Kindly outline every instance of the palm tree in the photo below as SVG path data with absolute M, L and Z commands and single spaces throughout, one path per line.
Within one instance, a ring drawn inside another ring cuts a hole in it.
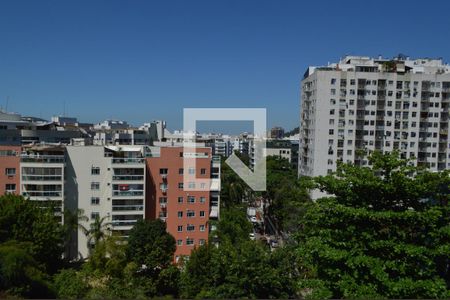
M 64 211 L 64 226 L 65 240 L 66 258 L 71 259 L 72 257 L 72 245 L 77 232 L 80 228 L 84 233 L 86 229 L 80 222 L 86 222 L 89 220 L 87 216 L 84 215 L 84 210 L 80 209 L 72 210 L 68 209 Z
M 93 223 L 90 224 L 90 228 L 88 229 L 84 228 L 86 229 L 83 230 L 88 239 L 87 240 L 89 250 L 91 251 L 91 245 L 96 245 L 100 241 L 104 240 L 111 230 L 110 227 L 110 222 L 104 223 L 105 221 L 109 216 L 105 216 L 101 218 L 98 216 L 96 216 Z

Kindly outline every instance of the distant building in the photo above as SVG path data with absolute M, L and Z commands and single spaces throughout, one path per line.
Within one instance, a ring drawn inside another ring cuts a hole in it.
M 284 136 L 285 131 L 284 130 L 282 127 L 273 127 L 270 131 L 269 138 L 274 139 L 282 139 Z

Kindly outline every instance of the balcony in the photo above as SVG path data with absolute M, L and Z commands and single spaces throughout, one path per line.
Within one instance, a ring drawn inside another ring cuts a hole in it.
M 144 209 L 144 205 L 112 205 L 112 211 L 141 211 Z
M 113 181 L 140 181 L 144 180 L 144 176 L 142 175 L 113 175 Z
M 115 220 L 111 222 L 111 225 L 114 227 L 130 226 L 134 226 L 137 222 L 139 220 Z
M 143 158 L 112 158 L 112 163 L 115 164 L 143 164 L 145 163 L 145 159 Z
M 60 175 L 33 175 L 25 174 L 23 175 L 22 176 L 22 181 L 62 181 L 63 177 Z
M 113 190 L 113 196 L 142 196 L 144 195 L 144 191 L 142 190 L 129 190 L 127 191 Z
M 211 179 L 210 190 L 211 191 L 220 191 L 221 187 L 220 186 L 220 179 Z
M 20 156 L 21 162 L 30 163 L 47 163 L 51 164 L 56 163 L 64 163 L 65 160 L 64 155 L 30 155 L 26 154 L 28 155 L 22 155 Z
M 25 197 L 43 197 L 47 198 L 48 197 L 56 197 L 61 198 L 62 196 L 62 191 L 25 191 L 21 194 Z

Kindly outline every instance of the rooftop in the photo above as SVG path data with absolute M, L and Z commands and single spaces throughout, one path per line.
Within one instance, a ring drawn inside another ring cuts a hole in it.
M 378 72 L 401 73 L 432 74 L 446 74 L 450 73 L 450 65 L 443 62 L 442 58 L 425 58 L 411 59 L 407 56 L 400 54 L 398 56 L 391 59 L 384 58 L 380 56 L 373 58 L 366 56 L 345 56 L 336 63 L 330 63 L 326 66 L 315 66 L 309 67 L 305 73 L 304 78 L 308 77 L 317 70 L 334 71 L 361 72 Z

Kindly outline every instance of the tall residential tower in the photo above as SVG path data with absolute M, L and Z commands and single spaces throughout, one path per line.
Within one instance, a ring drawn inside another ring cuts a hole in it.
M 449 131 L 450 79 L 450 66 L 443 63 L 441 59 L 420 59 L 412 60 L 403 56 L 392 59 L 347 56 L 338 62 L 324 67 L 308 67 L 301 83 L 301 114 L 300 129 L 299 174 L 310 176 L 324 175 L 336 170 L 336 164 L 338 160 L 362 166 L 368 165 L 367 154 L 375 150 L 386 152 L 399 150 L 402 158 L 413 158 L 416 165 L 424 166 L 435 172 L 450 168 Z

